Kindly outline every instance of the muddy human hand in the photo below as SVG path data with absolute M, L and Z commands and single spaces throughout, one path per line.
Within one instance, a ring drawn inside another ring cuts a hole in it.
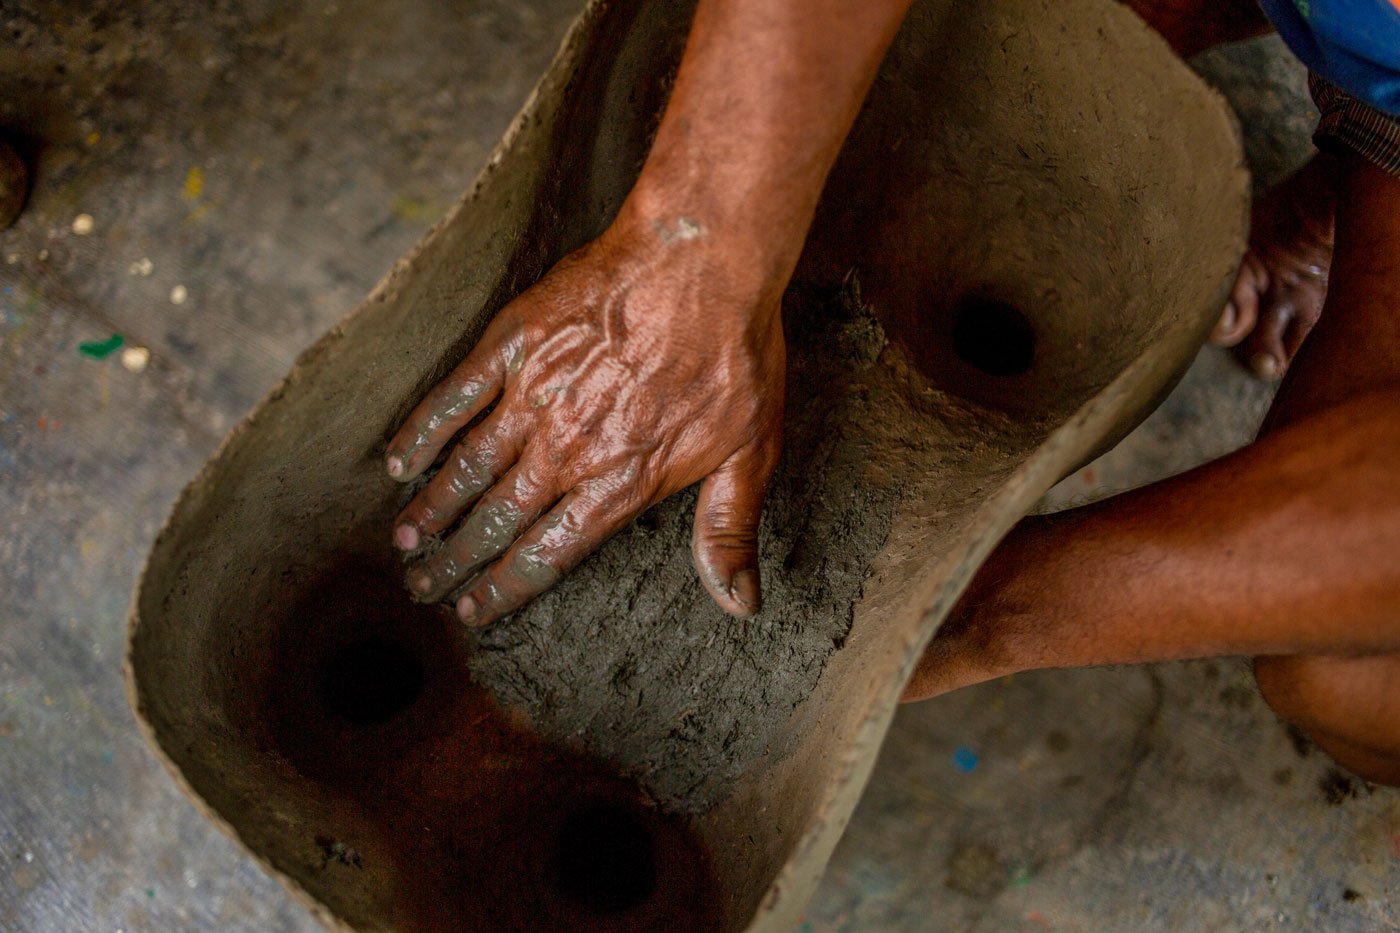
M 425 473 L 464 428 L 442 467 L 399 516 L 392 536 L 402 550 L 419 553 L 427 537 L 448 533 L 441 549 L 422 553 L 409 571 L 409 587 L 426 601 L 454 597 L 462 620 L 482 626 L 508 614 L 548 588 L 644 509 L 700 481 L 692 547 L 701 579 L 717 603 L 733 614 L 751 614 L 761 606 L 756 542 L 764 494 L 779 455 L 785 366 L 779 299 L 800 255 L 828 173 L 910 3 L 905 0 L 700 0 L 666 108 L 641 173 L 612 227 L 500 312 L 468 358 L 418 406 L 389 445 L 385 462 L 391 476 L 408 482 Z
M 780 451 L 785 353 L 779 308 L 782 286 L 742 272 L 696 221 L 684 217 L 619 220 L 600 239 L 561 261 L 547 276 L 500 312 L 467 358 L 420 403 L 388 445 L 385 462 L 390 476 L 405 483 L 421 476 L 482 412 L 490 412 L 457 440 L 439 470 L 398 516 L 392 535 L 397 548 L 418 553 L 430 537 L 451 530 L 439 549 L 419 558 L 408 570 L 409 587 L 422 600 L 453 598 L 462 621 L 483 626 L 514 611 L 550 587 L 642 511 L 696 482 L 701 482 L 693 533 L 693 554 L 700 577 L 715 601 L 729 613 L 748 615 L 760 609 L 757 537 L 764 496 Z

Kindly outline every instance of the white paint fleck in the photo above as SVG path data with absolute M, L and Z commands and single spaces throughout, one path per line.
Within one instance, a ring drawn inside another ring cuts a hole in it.
M 143 277 L 147 277 L 151 275 L 154 269 L 154 264 L 149 258 L 143 257 L 144 258 L 130 264 L 128 268 L 129 275 Z
M 74 234 L 80 236 L 85 236 L 93 232 L 95 224 L 94 218 L 89 214 L 85 213 L 81 213 L 74 218 L 71 226 Z
M 177 284 L 172 289 L 169 297 L 172 304 L 177 305 L 181 305 L 185 303 L 188 297 L 188 289 L 182 284 Z
M 701 238 L 706 234 L 705 228 L 698 222 L 692 218 L 685 216 L 679 216 L 673 224 L 669 225 L 659 220 L 653 221 L 653 227 L 662 241 L 668 244 L 680 241 L 689 241 Z
M 149 363 L 151 354 L 148 348 L 141 346 L 130 346 L 123 350 L 121 356 L 121 362 L 124 368 L 133 373 L 138 373 L 144 370 Z
M 687 217 L 681 217 L 677 219 L 675 234 L 677 239 L 684 240 L 692 240 L 698 238 L 704 234 L 704 228 L 692 219 Z

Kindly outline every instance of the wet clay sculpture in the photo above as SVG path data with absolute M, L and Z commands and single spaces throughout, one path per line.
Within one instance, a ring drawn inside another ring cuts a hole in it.
M 406 494 L 383 470 L 383 445 L 421 395 L 463 356 L 493 314 L 565 254 L 601 232 L 629 189 L 661 112 L 689 23 L 685 2 L 591 3 L 472 190 L 348 318 L 307 351 L 187 488 L 155 544 L 134 601 L 128 665 L 132 700 L 148 737 L 194 800 L 327 922 L 363 929 L 790 930 L 859 798 L 911 667 L 980 561 L 1048 486 L 1131 429 L 1180 374 L 1218 315 L 1244 245 L 1247 189 L 1237 134 L 1226 106 L 1113 0 L 929 0 L 915 4 L 831 177 L 784 311 L 790 355 L 784 460 L 770 496 L 761 543 L 766 608 L 747 621 L 722 615 L 694 577 L 688 545 L 693 498 L 682 495 L 646 513 L 556 588 L 515 616 L 476 633 L 458 626 L 450 609 L 411 601 L 389 527 Z

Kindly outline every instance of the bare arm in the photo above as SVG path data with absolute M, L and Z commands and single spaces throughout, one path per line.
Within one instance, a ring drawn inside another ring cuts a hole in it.
M 500 312 L 466 360 L 417 407 L 387 448 L 388 473 L 406 482 L 422 474 L 461 429 L 491 405 L 491 413 L 456 445 L 441 470 L 395 521 L 394 542 L 408 552 L 467 517 L 441 550 L 410 569 L 409 585 L 424 600 L 456 595 L 459 616 L 469 624 L 486 624 L 511 612 L 551 585 L 644 509 L 695 482 L 702 482 L 694 529 L 694 554 L 700 577 L 723 609 L 744 615 L 760 608 L 756 537 L 765 493 L 779 454 L 785 371 L 779 301 L 799 255 L 826 177 L 910 0 L 701 0 L 671 99 L 642 174 L 611 227 Z
M 1400 181 L 1353 156 L 1342 163 L 1336 249 L 1326 313 L 1289 373 L 1259 440 L 1248 448 L 1180 476 L 1082 509 L 1025 522 L 1009 536 L 976 579 L 925 658 L 907 694 L 915 699 L 1024 669 L 1154 661 L 1228 654 L 1360 654 L 1400 650 L 1400 440 Z

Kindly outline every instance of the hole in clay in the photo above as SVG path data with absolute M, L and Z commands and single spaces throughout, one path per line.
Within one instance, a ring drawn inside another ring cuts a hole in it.
M 1035 337 L 1031 326 L 1023 313 L 1009 303 L 975 294 L 964 297 L 956 310 L 952 336 L 953 348 L 958 357 L 986 373 L 997 376 L 1020 375 L 1030 369 L 1033 357 Z
M 586 908 L 599 912 L 619 912 L 641 905 L 654 893 L 657 885 L 656 857 L 651 831 L 637 814 L 622 806 L 601 804 L 571 816 L 564 824 L 558 836 L 557 863 L 559 884 L 564 893 Z
M 324 669 L 323 688 L 327 704 L 333 712 L 355 725 L 377 725 L 386 722 L 410 706 L 421 692 L 426 679 L 423 664 L 400 644 L 381 639 L 370 639 L 345 646 L 331 657 Z

